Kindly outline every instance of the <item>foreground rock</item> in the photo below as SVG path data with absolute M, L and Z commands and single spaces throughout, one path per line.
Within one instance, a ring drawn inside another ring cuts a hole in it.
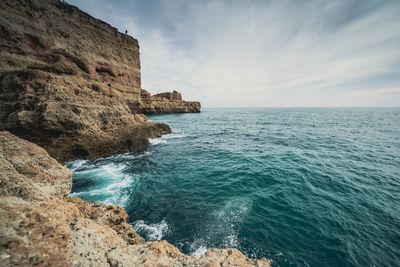
M 141 94 L 141 100 L 138 104 L 138 106 L 134 108 L 137 112 L 146 114 L 150 115 L 155 114 L 180 113 L 199 113 L 201 108 L 200 102 L 194 101 L 186 101 L 182 100 L 181 94 L 176 91 L 163 93 L 152 95 L 147 91 L 142 89 Z
M 132 107 L 137 106 L 140 101 L 141 80 L 140 71 L 139 46 L 136 39 L 118 32 L 118 30 L 103 22 L 94 18 L 74 7 L 57 0 L 19 1 L 5 0 L 0 3 L 0 130 L 7 130 L 46 148 L 51 155 L 59 160 L 79 158 L 94 158 L 115 153 L 141 150 L 148 145 L 148 139 L 172 132 L 167 125 L 159 123 L 148 124 L 146 116 L 135 113 Z
M 257 260 L 249 259 L 236 249 L 209 249 L 204 256 L 196 257 L 182 254 L 177 248 L 165 241 L 145 242 L 127 222 L 127 214 L 122 208 L 98 203 L 90 203 L 79 199 L 64 197 L 65 193 L 69 192 L 71 185 L 71 174 L 69 170 L 57 163 L 55 159 L 51 158 L 45 150 L 36 145 L 3 131 L 0 135 L 0 189 L 0 219 L 1 223 L 0 234 L 0 260 L 2 266 L 30 266 L 34 265 L 45 266 L 269 266 L 269 261 L 265 259 Z

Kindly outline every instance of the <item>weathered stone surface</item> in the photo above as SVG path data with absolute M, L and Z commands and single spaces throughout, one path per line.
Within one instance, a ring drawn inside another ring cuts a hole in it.
M 45 150 L 8 132 L 0 132 L 0 172 L 1 176 L 0 207 L 0 258 L 1 266 L 30 266 L 34 265 L 43 266 L 269 266 L 270 262 L 266 259 L 257 260 L 248 258 L 236 249 L 210 249 L 201 257 L 189 256 L 181 253 L 177 248 L 165 241 L 145 242 L 127 222 L 127 214 L 122 208 L 98 203 L 91 203 L 75 198 L 66 198 L 62 195 L 69 191 L 71 183 L 71 172 L 49 156 Z M 13 179 L 21 179 L 29 182 L 18 183 L 14 186 L 8 186 Z
M 178 101 L 182 101 L 182 97 L 180 93 L 174 90 L 173 92 L 166 92 L 153 95 L 150 97 L 154 100 L 163 100 Z
M 183 101 L 180 93 L 176 91 L 163 93 L 152 95 L 147 91 L 142 89 L 141 94 L 141 99 L 140 103 L 131 103 L 132 110 L 134 110 L 137 112 L 146 114 L 150 115 L 155 114 L 180 113 L 199 113 L 201 108 L 200 102 L 194 101 Z
M 107 91 L 107 87 L 111 88 L 114 95 L 124 96 L 125 98 L 138 99 L 141 86 L 139 50 L 138 40 L 121 33 L 114 27 L 83 12 L 77 8 L 57 0 L 38 0 L 34 1 L 26 0 L 15 1 L 11 0 L 2 0 L 0 4 L 0 53 L 1 57 L 0 68 L 1 72 L 25 69 L 41 70 L 47 73 L 59 75 L 84 77 L 86 81 L 95 83 L 101 88 Z M 75 88 L 70 88 L 73 93 Z
M 166 124 L 148 124 L 145 115 L 135 114 L 129 106 L 140 101 L 140 72 L 139 47 L 136 39 L 120 33 L 108 24 L 94 18 L 74 7 L 56 0 L 22 1 L 5 0 L 0 2 L 0 99 L 0 130 L 8 130 L 17 135 L 43 146 L 51 155 L 62 161 L 77 158 L 93 158 L 118 153 L 141 150 L 148 145 L 148 138 L 153 138 L 172 131 Z
M 64 196 L 70 192 L 72 181 L 72 176 L 69 169 L 59 164 L 55 159 L 51 158 L 43 148 L 15 136 L 8 132 L 0 131 L 0 196 L 17 196 L 26 200 L 46 200 Z
M 160 114 L 177 113 L 199 113 L 201 107 L 200 102 L 192 101 L 175 101 L 155 100 L 148 101 L 143 101 L 141 102 L 139 110 L 145 114 L 150 115 Z
M 69 225 L 73 218 L 78 216 L 78 210 L 71 205 L 65 205 L 64 201 L 60 200 L 29 202 L 17 197 L 0 197 L 0 219 L 1 223 L 0 232 L 0 260 L 2 266 L 71 266 L 68 248 L 68 243 L 71 233 Z
M 103 216 L 104 209 L 110 209 L 115 211 L 115 207 L 98 204 L 82 203 L 78 205 L 70 200 L 57 199 L 50 201 L 38 201 L 31 203 L 16 197 L 0 197 L 0 217 L 2 224 L 0 231 L 0 239 L 2 266 L 30 266 L 34 265 L 45 266 L 228 266 L 270 266 L 269 260 L 263 259 L 259 260 L 249 259 L 236 249 L 211 249 L 204 256 L 196 257 L 182 254 L 177 248 L 165 241 L 145 242 L 139 237 L 128 242 L 125 238 L 126 232 L 115 230 L 119 223 L 127 226 L 128 234 L 136 232 L 118 214 L 114 214 L 115 219 L 111 222 L 97 218 Z M 88 206 L 83 209 L 91 209 L 90 216 L 82 210 L 82 205 Z

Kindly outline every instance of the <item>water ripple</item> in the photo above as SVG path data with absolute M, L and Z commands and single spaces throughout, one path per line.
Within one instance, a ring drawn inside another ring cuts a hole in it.
M 142 154 L 127 154 L 91 161 L 78 161 L 68 164 L 74 174 L 73 195 L 93 200 L 122 205 L 127 209 L 132 224 L 147 240 L 167 239 L 185 252 L 197 256 L 202 255 L 209 247 L 237 247 L 250 257 L 267 257 L 272 259 L 275 266 L 400 266 L 400 109 L 366 108 L 353 109 L 293 108 L 272 109 L 206 109 L 200 114 L 188 114 L 157 116 L 150 118 L 155 121 L 162 121 L 171 125 L 174 133 L 152 141 L 152 146 Z

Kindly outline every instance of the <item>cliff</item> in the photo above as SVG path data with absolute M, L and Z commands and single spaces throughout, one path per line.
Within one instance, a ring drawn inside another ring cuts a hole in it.
M 88 15 L 75 7 L 53 0 L 32 1 L 26 0 L 17 1 L 6 0 L 0 2 L 0 84 L 0 129 L 5 129 L 42 146 L 54 157 L 62 161 L 75 158 L 94 158 L 115 153 L 141 150 L 148 145 L 148 138 L 157 137 L 164 133 L 169 133 L 170 129 L 167 125 L 158 123 L 150 124 L 146 123 L 147 117 L 136 113 L 130 108 L 140 101 L 140 71 L 139 48 L 137 40 L 121 33 L 109 25 Z
M 94 18 L 74 7 L 55 0 L 2 0 L 0 4 L 0 135 L 0 266 L 232 266 L 268 266 L 270 261 L 249 259 L 235 249 L 210 249 L 203 257 L 194 257 L 182 254 L 178 249 L 165 241 L 145 242 L 127 222 L 127 214 L 122 208 L 65 197 L 71 192 L 72 172 L 58 162 L 78 158 L 95 158 L 120 152 L 137 151 L 147 146 L 150 139 L 171 132 L 169 126 L 161 123 L 147 123 L 147 117 L 134 109 L 143 105 L 140 96 L 140 67 L 138 42 L 133 38 L 120 33 L 108 24 Z M 151 101 L 178 102 L 176 92 L 171 96 L 162 94 Z
M 180 93 L 176 91 L 163 93 L 152 95 L 147 91 L 142 89 L 141 94 L 141 100 L 136 108 L 134 108 L 137 112 L 142 113 L 149 115 L 157 114 L 178 113 L 199 113 L 201 108 L 200 102 L 194 101 L 183 101 Z

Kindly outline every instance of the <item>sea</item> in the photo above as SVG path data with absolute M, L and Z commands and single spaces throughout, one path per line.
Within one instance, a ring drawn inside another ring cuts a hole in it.
M 170 125 L 174 133 L 150 141 L 151 145 L 142 152 L 116 155 L 91 161 L 79 160 L 67 163 L 73 173 L 73 188 L 70 196 L 117 205 L 125 208 L 129 215 L 129 223 L 147 240 L 167 240 L 185 253 L 197 256 L 203 255 L 208 248 L 236 248 L 251 258 L 268 257 L 274 266 L 400 266 L 400 108 L 258 108 L 250 109 L 204 108 L 200 114 L 178 114 L 150 116 L 150 121 L 160 121 Z

